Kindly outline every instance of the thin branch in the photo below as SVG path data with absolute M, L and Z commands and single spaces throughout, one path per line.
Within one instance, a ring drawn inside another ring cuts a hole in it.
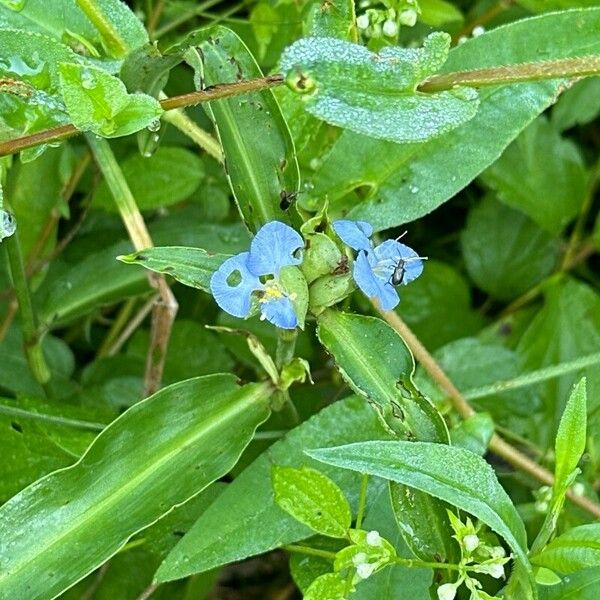
M 550 79 L 567 78 L 577 78 L 598 75 L 600 71 L 600 56 L 588 56 L 518 64 L 447 73 L 432 76 L 417 87 L 420 92 L 433 92 L 451 89 L 456 86 L 482 87 L 493 85 L 504 85 Z
M 381 310 L 375 301 L 375 307 L 384 320 L 402 337 L 418 361 L 450 399 L 457 412 L 464 418 L 472 417 L 476 412 L 412 331 L 404 322 L 396 312 Z M 514 467 L 530 475 L 540 482 L 549 486 L 554 485 L 554 478 L 552 473 L 529 458 L 504 440 L 498 434 L 494 434 L 488 447 L 492 452 L 501 457 Z M 594 516 L 600 519 L 600 504 L 586 497 L 575 494 L 570 490 L 566 494 L 570 500 Z
M 271 88 L 282 84 L 284 78 L 280 75 L 271 75 L 263 77 L 231 83 L 219 84 L 197 91 L 165 99 L 160 101 L 162 108 L 167 111 L 199 104 L 205 102 L 229 97 L 245 93 Z M 60 141 L 82 133 L 73 124 L 69 124 L 45 130 L 0 143 L 0 156 L 6 156 L 42 144 Z
M 147 24 L 147 30 L 150 38 L 153 39 L 155 38 L 154 33 L 160 19 L 163 10 L 165 5 L 165 0 L 157 0 L 153 10 L 148 19 Z

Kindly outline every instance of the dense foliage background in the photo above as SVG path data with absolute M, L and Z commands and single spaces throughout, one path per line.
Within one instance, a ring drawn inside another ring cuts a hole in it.
M 484 598 L 592 599 L 600 594 L 600 306 L 598 190 L 600 168 L 600 7 L 596 0 L 265 0 L 236 3 L 217 0 L 0 0 L 0 395 L 0 599 L 275 599 Z M 221 310 L 211 295 L 210 279 L 228 257 L 247 251 L 256 232 L 270 221 L 282 221 L 303 235 L 303 264 L 275 274 L 294 304 L 299 329 L 280 329 L 258 315 L 270 298 L 262 293 L 245 321 Z M 357 289 L 352 276 L 360 258 L 333 224 L 342 218 L 372 225 L 371 248 L 409 231 L 401 240 L 427 259 L 421 276 L 398 288 L 401 304 L 385 312 Z

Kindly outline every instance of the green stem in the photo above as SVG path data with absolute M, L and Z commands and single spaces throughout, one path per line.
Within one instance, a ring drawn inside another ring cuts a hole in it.
M 154 246 L 135 200 L 127 182 L 107 140 L 88 133 L 86 138 L 98 165 L 110 190 L 127 230 L 136 250 L 141 250 Z
M 19 238 L 18 228 L 14 234 L 4 240 L 3 244 L 6 248 L 15 295 L 18 303 L 24 342 L 24 348 L 30 369 L 36 381 L 43 387 L 49 382 L 51 374 L 44 357 L 36 318 L 31 300 L 30 292 L 26 276 L 24 264 Z
M 221 146 L 215 138 L 196 124 L 182 109 L 177 109 L 165 113 L 163 117 L 165 121 L 171 124 L 194 142 L 219 162 L 222 163 L 224 159 Z
M 286 545 L 282 545 L 282 549 L 292 553 L 297 553 L 324 558 L 332 561 L 335 559 L 336 553 L 332 552 L 309 547 L 293 544 Z
M 439 562 L 432 562 L 422 561 L 414 559 L 407 559 L 400 557 L 395 557 L 394 563 L 408 568 L 422 568 L 443 569 L 457 571 L 461 569 L 461 566 L 456 564 Z
M 106 17 L 98 6 L 95 0 L 76 0 L 77 4 L 86 15 L 103 37 L 107 48 L 115 58 L 121 58 L 125 56 L 129 49 L 127 45 L 113 25 Z
M 176 18 L 162 27 L 157 29 L 154 36 L 154 39 L 158 39 L 194 17 L 220 3 L 222 0 L 208 0 L 202 3 L 188 11 L 181 14 Z
M 291 330 L 278 328 L 277 331 L 278 335 L 275 359 L 275 364 L 278 370 L 280 370 L 294 358 L 295 349 L 297 337 L 297 330 L 295 329 Z
M 364 516 L 367 498 L 367 491 L 368 487 L 369 475 L 364 472 L 361 477 L 361 485 L 360 490 L 359 501 L 355 526 L 356 529 L 361 529 L 362 523 Z

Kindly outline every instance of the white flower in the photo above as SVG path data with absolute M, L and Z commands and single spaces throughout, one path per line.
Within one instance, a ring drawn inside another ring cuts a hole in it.
M 355 554 L 352 559 L 353 564 L 357 567 L 362 564 L 367 562 L 367 554 L 363 552 L 358 552 L 360 553 Z
M 372 530 L 374 531 L 369 531 L 366 536 L 366 541 L 368 545 L 379 547 L 377 546 L 382 546 L 382 539 L 378 531 Z
M 406 26 L 411 27 L 415 25 L 417 21 L 417 16 L 418 16 L 416 11 L 412 9 L 408 9 L 400 12 L 399 19 L 400 23 Z
M 358 28 L 364 30 L 368 28 L 369 26 L 369 18 L 367 14 L 363 14 L 359 16 L 358 16 L 356 20 L 356 23 Z
M 485 27 L 478 25 L 479 26 L 475 26 L 472 31 L 472 35 L 473 37 L 477 37 L 485 33 Z
M 376 564 L 366 563 L 361 563 L 356 568 L 357 575 L 362 579 L 366 579 L 372 575 L 376 568 Z
M 390 37 L 394 37 L 398 32 L 398 28 L 396 24 L 393 20 L 386 20 L 383 25 L 383 32 L 385 36 Z
M 503 558 L 506 554 L 505 549 L 501 546 L 496 546 L 491 548 L 490 554 L 492 558 Z
M 480 541 L 477 535 L 473 534 L 468 534 L 463 538 L 463 542 L 465 549 L 469 552 L 473 552 L 479 545 Z
M 439 600 L 454 600 L 456 593 L 456 585 L 452 583 L 447 583 L 442 585 L 437 589 L 437 593 Z

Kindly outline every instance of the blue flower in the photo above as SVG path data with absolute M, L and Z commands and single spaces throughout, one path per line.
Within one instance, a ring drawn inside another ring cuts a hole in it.
M 398 273 L 402 275 L 399 282 L 406 285 L 422 274 L 424 257 L 420 257 L 413 249 L 395 240 L 387 240 L 375 247 L 369 238 L 373 232 L 371 225 L 365 222 L 345 220 L 340 220 L 333 223 L 333 227 L 337 234 L 343 242 L 358 252 L 354 265 L 353 275 L 358 286 L 369 298 L 376 297 L 383 310 L 391 310 L 399 303 L 400 299 L 393 281 L 394 272 L 398 269 Z
M 302 237 L 290 227 L 278 221 L 268 223 L 261 228 L 251 242 L 250 251 L 237 254 L 226 260 L 212 276 L 210 284 L 211 292 L 220 308 L 232 315 L 241 318 L 246 318 L 251 312 L 253 293 L 258 299 L 261 317 L 281 328 L 294 329 L 298 323 L 297 316 L 293 306 L 294 294 L 288 294 L 281 284 L 279 277 L 282 267 L 300 265 L 303 259 L 295 256 L 304 245 Z

